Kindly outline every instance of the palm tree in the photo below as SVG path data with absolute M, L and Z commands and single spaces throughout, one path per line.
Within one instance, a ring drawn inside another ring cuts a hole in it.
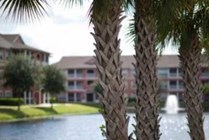
M 155 5 L 154 0 L 134 0 L 134 6 L 135 11 L 134 16 L 134 31 L 135 37 L 134 35 L 135 47 L 135 58 L 136 62 L 134 65 L 136 73 L 136 77 L 135 75 L 137 89 L 136 93 L 137 97 L 136 104 L 136 121 L 135 132 L 137 140 L 156 140 L 160 138 L 159 125 L 159 103 L 158 84 L 157 73 L 156 75 L 157 70 L 156 65 L 157 67 L 157 63 L 156 32 L 156 27 L 155 25 L 156 21 L 155 17 L 154 10 Z
M 122 64 L 120 58 L 121 51 L 120 50 L 120 39 L 119 41 L 118 36 L 121 26 L 121 21 L 125 18 L 121 15 L 122 13 L 122 5 L 125 0 L 93 0 L 90 10 L 90 14 L 91 20 L 94 26 L 94 33 L 92 33 L 95 39 L 95 44 L 96 48 L 95 52 L 97 61 L 96 64 L 99 74 L 99 83 L 103 89 L 103 93 L 99 93 L 99 97 L 104 109 L 103 116 L 106 122 L 106 131 L 104 132 L 107 140 L 128 140 L 128 119 L 126 116 L 124 93 L 124 84 L 121 72 L 121 66 Z M 29 20 L 33 17 L 37 18 L 46 12 L 44 5 L 49 5 L 46 1 L 39 0 L 35 1 L 31 0 L 26 1 L 20 0 L 16 1 L 10 0 L 3 0 L 0 8 L 3 8 L 3 11 L 9 13 L 8 16 L 10 16 L 10 13 L 19 19 L 29 19 Z M 70 0 L 65 2 L 72 4 L 78 3 L 82 4 L 82 0 Z
M 2 11 L 2 15 L 6 15 L 5 18 L 5 19 L 9 19 L 13 21 L 23 22 L 31 22 L 35 20 L 35 19 L 37 20 L 41 18 L 39 17 L 43 17 L 46 13 L 47 15 L 47 10 L 49 10 L 49 4 L 47 1 L 43 0 L 14 0 L 1 0 L 0 7 L 0 8 Z
M 183 99 L 185 103 L 187 114 L 188 124 L 190 132 L 189 133 L 192 140 L 204 140 L 205 138 L 203 127 L 203 109 L 202 104 L 203 100 L 202 99 L 203 95 L 201 86 L 200 75 L 201 71 L 200 67 L 201 53 L 202 49 L 200 45 L 200 39 L 201 35 L 204 38 L 208 37 L 208 31 L 209 27 L 208 22 L 208 16 L 209 12 L 208 10 L 209 1 L 200 0 L 186 1 L 181 0 L 177 1 L 170 1 L 162 0 L 159 6 L 161 7 L 163 6 L 168 8 L 160 9 L 160 13 L 164 11 L 165 15 L 158 15 L 159 21 L 167 21 L 165 22 L 159 22 L 158 30 L 160 35 L 159 38 L 162 39 L 168 38 L 173 40 L 176 44 L 180 46 L 179 49 L 179 54 L 180 64 L 182 71 L 183 75 L 183 79 L 185 90 L 183 95 Z
M 94 44 L 96 48 L 95 51 L 96 64 L 99 74 L 99 83 L 102 88 L 102 92 L 98 93 L 101 104 L 102 103 L 104 110 L 102 113 L 104 118 L 106 121 L 106 128 L 105 135 L 108 140 L 128 140 L 128 119 L 126 116 L 126 106 L 124 96 L 124 83 L 122 77 L 122 64 L 120 58 L 121 53 L 120 48 L 120 39 L 119 41 L 118 36 L 121 26 L 121 21 L 125 18 L 121 15 L 122 13 L 122 8 L 123 0 L 113 0 L 115 1 L 109 0 L 105 1 L 99 0 L 93 0 L 90 11 L 91 21 L 94 26 L 94 33 L 92 33 L 96 43 Z

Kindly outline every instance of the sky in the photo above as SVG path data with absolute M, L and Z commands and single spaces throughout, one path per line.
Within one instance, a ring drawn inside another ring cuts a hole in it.
M 90 6 L 90 2 L 86 2 L 82 7 L 78 6 L 71 8 L 55 5 L 52 6 L 52 12 L 50 12 L 48 16 L 46 16 L 39 21 L 36 21 L 32 23 L 26 24 L 15 24 L 8 21 L 0 20 L 0 33 L 5 34 L 20 34 L 27 45 L 49 52 L 51 55 L 48 62 L 53 63 L 57 62 L 64 56 L 80 56 L 84 55 L 89 56 L 95 55 L 93 51 L 95 48 L 93 44 L 94 40 L 90 32 L 93 32 L 92 26 L 89 23 L 88 11 Z M 127 17 L 122 23 L 122 28 L 119 36 L 121 40 L 121 45 L 122 55 L 133 55 L 134 53 L 133 43 L 130 42 L 125 34 L 127 33 L 127 28 L 131 17 Z M 162 54 L 175 54 L 177 53 L 176 49 L 172 49 L 172 47 L 168 47 Z

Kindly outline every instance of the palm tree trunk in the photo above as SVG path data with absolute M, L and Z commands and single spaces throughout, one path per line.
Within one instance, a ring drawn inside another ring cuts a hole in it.
M 103 89 L 102 93 L 98 93 L 101 104 L 102 103 L 104 110 L 102 114 L 105 120 L 106 128 L 105 132 L 103 132 L 107 140 L 128 140 L 128 119 L 126 116 L 126 106 L 124 96 L 124 88 L 125 86 L 123 81 L 121 69 L 122 65 L 120 58 L 121 53 L 120 48 L 120 39 L 119 41 L 118 36 L 121 26 L 121 22 L 124 17 L 121 17 L 121 4 L 120 6 L 121 0 L 111 1 L 111 9 L 108 16 L 106 20 L 103 21 L 94 19 L 92 21 L 94 25 L 94 33 L 92 33 L 96 42 L 95 47 L 96 45 L 95 55 L 96 53 L 96 65 L 98 70 L 99 76 L 99 83 Z
M 200 79 L 201 68 L 200 64 L 201 60 L 201 50 L 202 50 L 200 46 L 199 37 L 195 36 L 191 45 L 190 48 L 185 48 L 181 47 L 179 50 L 180 55 L 179 56 L 181 67 L 183 74 L 183 79 L 185 90 L 183 96 L 184 101 L 185 103 L 187 114 L 188 124 L 190 132 L 189 133 L 192 140 L 205 140 L 205 136 L 203 128 L 203 109 L 202 105 L 203 101 L 203 96 L 202 87 Z
M 158 70 L 156 69 L 157 63 L 157 52 L 155 47 L 156 37 L 153 27 L 153 26 L 152 22 L 147 22 L 145 18 L 139 18 L 139 17 L 135 19 L 135 28 L 136 32 L 135 49 L 136 54 L 135 56 L 136 64 L 134 65 L 136 73 L 136 83 L 137 89 L 136 96 L 137 94 L 136 109 L 136 121 L 135 132 L 137 140 L 157 140 L 160 138 L 159 129 L 159 109 L 158 105 L 159 101 L 158 86 L 157 82 L 158 82 L 156 71 Z

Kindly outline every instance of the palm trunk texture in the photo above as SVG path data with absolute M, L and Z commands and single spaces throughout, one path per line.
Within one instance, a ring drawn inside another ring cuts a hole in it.
M 136 78 L 136 88 L 137 86 L 136 95 L 136 118 L 135 134 L 137 140 L 160 140 L 159 123 L 160 119 L 159 118 L 159 96 L 158 89 L 157 66 L 157 62 L 156 35 L 155 31 L 156 31 L 155 25 L 154 10 L 154 2 L 151 0 L 135 0 L 135 13 L 134 17 L 135 23 L 135 58 L 136 62 L 134 65 L 136 73 L 135 80 Z
M 160 138 L 159 129 L 159 113 L 158 100 L 159 102 L 158 86 L 157 82 L 158 82 L 156 71 L 157 71 L 157 52 L 155 47 L 156 37 L 155 33 L 154 33 L 152 24 L 148 24 L 143 18 L 138 18 L 138 19 L 135 24 L 136 32 L 136 38 L 135 49 L 136 53 L 135 57 L 136 63 L 135 65 L 136 77 L 137 93 L 136 91 L 137 96 L 136 109 L 136 125 L 135 127 L 137 140 L 157 140 Z
M 201 67 L 200 65 L 201 61 L 201 50 L 202 50 L 200 46 L 199 38 L 200 37 L 196 36 L 193 41 L 190 48 L 184 49 L 186 48 L 180 48 L 179 51 L 180 55 L 179 55 L 181 67 L 183 73 L 183 77 L 182 77 L 185 89 L 183 96 L 184 101 L 185 103 L 187 114 L 188 123 L 189 129 L 189 133 L 192 140 L 205 140 L 205 136 L 203 128 L 203 124 L 204 120 L 203 119 L 203 105 L 202 107 L 203 99 L 203 95 L 201 83 L 200 79 Z
M 119 47 L 120 45 L 120 39 L 119 41 L 118 36 L 121 26 L 121 21 L 125 18 L 121 16 L 122 11 L 121 10 L 120 0 L 112 2 L 112 7 L 111 12 L 108 13 L 108 18 L 105 22 L 98 21 L 94 19 L 92 21 L 94 25 L 94 33 L 92 33 L 96 42 L 95 44 L 96 48 L 95 50 L 96 58 L 96 65 L 98 70 L 99 76 L 99 83 L 103 89 L 102 93 L 98 93 L 101 104 L 102 103 L 104 111 L 103 110 L 102 114 L 105 120 L 106 126 L 105 124 L 106 130 L 103 132 L 107 140 L 128 140 L 128 123 L 129 119 L 126 115 L 126 105 L 124 95 L 125 90 L 124 89 L 125 87 L 122 76 L 122 64 L 120 58 L 121 52 Z

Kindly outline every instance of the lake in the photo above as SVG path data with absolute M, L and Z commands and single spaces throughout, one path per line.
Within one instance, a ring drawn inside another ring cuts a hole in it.
M 102 116 L 99 114 L 95 114 L 93 115 L 87 115 L 63 116 L 55 117 L 48 119 L 28 121 L 21 122 L 7 123 L 0 124 L 0 140 L 102 140 L 104 139 L 101 134 L 99 127 L 104 123 Z M 187 135 L 188 128 L 186 124 L 186 116 L 185 112 L 180 114 L 174 115 L 165 114 L 161 114 L 162 117 L 160 130 L 162 134 L 161 140 L 190 140 L 188 133 Z M 205 132 L 209 132 L 209 115 L 208 112 L 205 116 L 205 122 L 204 126 Z M 132 123 L 134 123 L 133 114 L 129 114 L 131 118 L 129 128 L 129 133 L 133 131 Z M 206 133 L 206 139 L 209 140 L 209 133 Z

